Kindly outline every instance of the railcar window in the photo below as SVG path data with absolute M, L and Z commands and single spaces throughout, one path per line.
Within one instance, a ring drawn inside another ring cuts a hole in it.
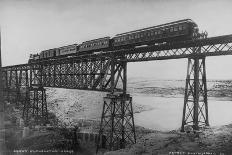
M 178 27 L 176 25 L 174 28 L 174 31 L 178 31 Z
M 186 28 L 186 26 L 184 25 L 182 25 L 183 30 L 187 29 Z
M 144 37 L 148 34 L 145 32 L 142 33 Z
M 170 32 L 173 32 L 173 27 L 171 27 L 170 30 Z
M 182 30 L 182 25 L 179 25 L 179 30 Z

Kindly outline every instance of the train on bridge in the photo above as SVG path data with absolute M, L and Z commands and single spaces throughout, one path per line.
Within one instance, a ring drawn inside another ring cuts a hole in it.
M 47 50 L 42 51 L 37 54 L 31 54 L 29 59 L 29 63 L 31 63 L 43 60 L 55 59 L 63 57 L 74 56 L 88 54 L 92 54 L 96 52 L 104 52 L 111 51 L 124 48 L 130 48 L 138 46 L 156 44 L 170 44 L 177 41 L 183 41 L 190 40 L 194 39 L 199 30 L 196 23 L 190 19 L 180 20 L 164 24 L 137 30 L 119 34 L 113 37 L 108 37 L 100 38 L 83 42 L 80 44 L 75 44 Z

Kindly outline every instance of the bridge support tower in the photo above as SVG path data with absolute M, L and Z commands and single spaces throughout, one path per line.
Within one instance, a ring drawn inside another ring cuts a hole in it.
M 106 137 L 102 144 L 98 144 L 97 148 L 104 147 L 110 150 L 115 150 L 123 148 L 128 144 L 132 144 L 136 143 L 135 129 L 134 124 L 134 120 L 132 106 L 132 96 L 131 98 L 129 94 L 118 94 L 114 93 L 116 94 L 107 94 L 106 98 L 105 96 L 104 98 L 104 102 L 102 115 L 101 120 L 99 135 L 99 139 L 104 136 Z
M 27 127 L 30 123 L 30 125 L 44 125 L 47 123 L 48 119 L 48 115 L 46 97 L 46 90 L 42 87 L 37 87 L 33 86 L 28 89 L 26 93 L 26 97 L 23 109 L 23 117 Z
M 132 103 L 132 97 L 128 94 L 126 94 L 127 76 L 127 61 L 118 61 L 112 57 L 111 62 L 111 74 L 110 72 L 111 93 L 104 97 L 103 109 L 101 119 L 99 134 L 97 145 L 97 153 L 100 148 L 105 148 L 109 150 L 115 150 L 123 148 L 128 144 L 132 144 L 136 143 L 135 129 L 133 112 Z M 100 145 L 100 137 L 106 137 L 102 138 L 102 142 Z M 116 86 L 119 86 L 123 89 L 117 89 Z
M 183 111 L 183 115 L 182 122 L 181 131 L 184 132 L 186 126 L 191 126 L 194 130 L 198 130 L 202 127 L 207 126 L 209 126 L 208 113 L 207 89 L 206 78 L 206 76 L 205 57 L 194 57 L 188 59 L 188 65 L 186 81 L 185 92 L 184 104 Z

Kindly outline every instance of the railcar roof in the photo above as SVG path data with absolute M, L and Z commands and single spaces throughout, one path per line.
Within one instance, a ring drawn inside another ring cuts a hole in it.
M 127 32 L 119 34 L 116 35 L 116 37 L 124 35 L 133 33 L 142 31 L 149 30 L 155 28 L 164 27 L 165 26 L 169 26 L 175 24 L 184 23 L 188 22 L 186 23 L 193 23 L 196 27 L 197 25 L 193 20 L 189 19 L 182 19 L 184 20 L 180 20 L 168 23 L 162 24 L 159 25 L 146 28 L 144 28 L 137 30 Z
M 78 46 L 78 44 L 72 44 L 70 45 L 66 45 L 58 48 L 63 48 L 73 46 Z
M 111 38 L 108 36 L 106 37 L 104 37 L 100 38 L 87 41 L 86 41 L 82 43 L 86 43 L 100 40 L 109 39 Z

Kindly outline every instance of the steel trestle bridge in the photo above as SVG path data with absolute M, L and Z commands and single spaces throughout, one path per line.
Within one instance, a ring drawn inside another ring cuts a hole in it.
M 127 62 L 133 62 L 162 60 L 187 58 L 188 62 L 182 122 L 181 131 L 185 131 L 185 126 L 191 125 L 194 130 L 198 130 L 202 127 L 209 126 L 206 75 L 205 57 L 209 56 L 232 55 L 232 35 L 226 35 L 217 37 L 205 38 L 189 41 L 176 42 L 171 44 L 151 45 L 143 47 L 115 50 L 109 49 L 108 52 L 73 57 L 61 58 L 57 60 L 47 60 L 34 63 L 9 66 L 3 67 L 2 75 L 3 77 L 4 99 L 9 102 L 16 103 L 16 106 L 22 107 L 23 117 L 28 124 L 33 119 L 38 124 L 44 124 L 47 120 L 47 112 L 46 93 L 44 87 L 69 88 L 74 89 L 103 91 L 110 92 L 104 99 L 103 110 L 101 120 L 99 135 L 106 135 L 106 147 L 112 150 L 123 148 L 129 143 L 136 143 L 136 138 L 134 120 L 132 105 L 132 97 L 126 93 L 127 89 Z M 98 148 L 103 147 L 98 142 Z

